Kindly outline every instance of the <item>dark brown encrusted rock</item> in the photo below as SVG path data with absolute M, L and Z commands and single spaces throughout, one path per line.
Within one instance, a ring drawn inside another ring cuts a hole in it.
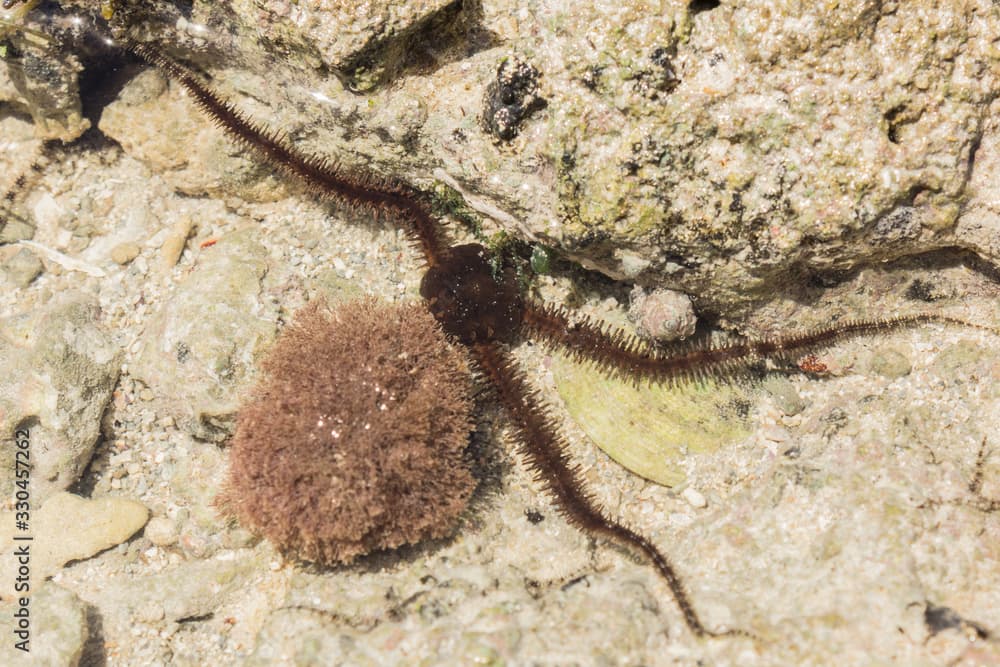
M 332 308 L 323 303 L 312 304 L 298 313 L 263 362 L 264 377 L 238 415 L 237 430 L 232 442 L 230 474 L 218 504 L 245 526 L 265 536 L 286 554 L 324 564 L 349 562 L 361 554 L 448 535 L 476 485 L 464 455 L 471 427 L 470 377 L 463 353 L 452 347 L 424 305 L 382 305 L 369 298 Z

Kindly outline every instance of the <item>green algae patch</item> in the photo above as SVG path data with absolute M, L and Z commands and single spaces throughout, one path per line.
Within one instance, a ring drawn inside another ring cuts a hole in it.
M 562 355 L 554 355 L 551 368 L 557 389 L 574 421 L 602 451 L 631 472 L 668 487 L 680 485 L 687 480 L 682 464 L 687 455 L 709 453 L 747 437 L 750 431 L 747 416 L 758 395 L 756 389 L 738 381 L 721 382 L 710 380 L 681 382 L 674 386 L 643 383 L 636 386 L 631 381 L 608 377 L 590 364 L 574 362 Z

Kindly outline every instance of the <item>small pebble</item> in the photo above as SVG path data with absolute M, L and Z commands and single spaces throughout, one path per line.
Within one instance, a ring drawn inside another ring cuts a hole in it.
M 162 605 L 154 601 L 151 601 L 146 604 L 140 606 L 136 611 L 136 619 L 141 622 L 152 623 L 162 620 L 165 616 L 165 612 Z
M 206 538 L 201 535 L 190 533 L 185 533 L 179 537 L 179 544 L 186 554 L 195 558 L 205 558 L 210 554 L 211 546 Z
M 137 244 L 130 242 L 126 242 L 116 245 L 111 251 L 111 259 L 119 265 L 125 265 L 129 263 L 139 255 L 140 249 Z
M 681 495 L 683 499 L 693 507 L 699 509 L 707 507 L 707 501 L 703 494 L 690 486 L 683 491 Z
M 764 382 L 764 388 L 773 397 L 776 407 L 787 416 L 792 416 L 801 413 L 803 409 L 807 406 L 807 402 L 801 397 L 796 388 L 787 378 L 775 376 L 770 376 Z
M 174 522 L 167 518 L 163 517 L 153 517 L 146 525 L 144 534 L 150 541 L 154 545 L 161 547 L 172 545 L 177 542 L 177 531 Z
M 66 212 L 51 193 L 43 193 L 36 201 L 31 210 L 32 215 L 36 228 L 51 229 L 59 229 Z M 66 245 L 56 242 L 57 249 L 62 249 Z
M 908 375 L 912 370 L 912 364 L 908 356 L 901 349 L 885 346 L 883 346 L 875 352 L 871 360 L 871 367 L 873 371 L 882 376 L 893 379 Z
M 185 215 L 173 225 L 170 232 L 160 249 L 161 263 L 164 269 L 169 269 L 176 265 L 181 255 L 194 226 L 190 218 Z
M 0 230 L 0 243 L 9 243 L 20 240 L 29 240 L 33 237 L 35 230 L 32 226 L 20 220 L 10 218 Z
M 8 280 L 16 286 L 22 288 L 27 287 L 43 270 L 43 264 L 34 253 L 25 248 L 21 248 L 3 264 L 3 271 Z

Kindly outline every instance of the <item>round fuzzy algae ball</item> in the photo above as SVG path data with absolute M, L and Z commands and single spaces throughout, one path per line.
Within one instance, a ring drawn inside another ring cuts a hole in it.
M 463 352 L 452 346 L 423 304 L 386 305 L 369 298 L 331 308 L 322 302 L 304 307 L 285 330 L 262 363 L 264 377 L 239 415 L 231 449 L 231 470 L 218 504 L 245 526 L 266 537 L 287 555 L 323 564 L 345 563 L 374 550 L 388 549 L 450 534 L 476 484 L 465 455 L 471 424 L 470 377 Z

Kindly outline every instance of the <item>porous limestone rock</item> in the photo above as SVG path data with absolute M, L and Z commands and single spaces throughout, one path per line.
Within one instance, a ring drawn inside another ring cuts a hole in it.
M 115 387 L 121 366 L 122 351 L 99 321 L 100 310 L 95 300 L 82 294 L 68 294 L 40 310 L 27 311 L 0 321 L 0 367 L 5 369 L 0 384 L 0 426 L 4 456 L 12 464 L 3 466 L 0 475 L 0 494 L 7 498 L 13 495 L 15 477 L 13 433 L 15 429 L 26 429 L 31 468 L 32 502 L 41 502 L 51 494 L 74 483 L 89 462 L 100 432 L 100 420 Z
M 276 328 L 277 305 L 261 298 L 261 282 L 267 270 L 265 248 L 256 238 L 252 228 L 221 238 L 178 287 L 174 295 L 155 316 L 145 332 L 143 348 L 131 372 L 164 400 L 167 409 L 181 427 L 198 438 L 217 441 L 224 439 L 230 434 L 238 404 L 238 390 L 245 385 L 260 348 L 273 337 Z

